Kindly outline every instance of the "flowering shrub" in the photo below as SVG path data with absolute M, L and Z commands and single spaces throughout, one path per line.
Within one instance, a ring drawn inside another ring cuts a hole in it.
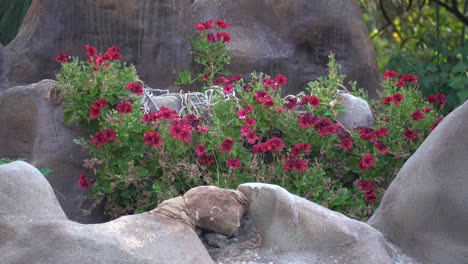
M 224 69 L 230 58 L 226 45 L 231 41 L 230 35 L 224 31 L 230 25 L 221 19 L 214 23 L 210 20 L 196 25 L 201 34 L 192 41 L 194 51 L 194 60 L 204 68 L 193 81 L 189 73 L 179 75 L 179 84 L 192 83 L 197 80 L 204 81 L 203 89 L 212 89 L 213 103 L 203 112 L 182 114 L 165 107 L 154 113 L 143 113 L 139 96 L 144 92 L 133 67 L 128 67 L 118 61 L 121 57 L 116 46 L 99 56 L 93 47 L 86 45 L 88 61 L 84 62 L 61 55 L 56 60 L 63 64 L 58 84 L 65 101 L 66 120 L 83 124 L 90 129 L 90 138 L 76 141 L 87 148 L 93 158 L 85 161 L 85 167 L 94 169 L 97 177 L 80 174 L 78 182 L 97 202 L 105 201 L 107 212 L 115 217 L 125 214 L 142 212 L 153 208 L 164 199 L 179 195 L 196 185 L 213 184 L 221 187 L 236 188 L 240 183 L 256 181 L 277 184 L 296 194 L 355 218 L 366 219 L 376 207 L 386 188 L 404 163 L 441 119 L 440 108 L 446 101 L 442 94 L 435 95 L 424 101 L 416 88 L 417 76 L 388 71 L 385 74 L 383 99 L 371 102 L 377 123 L 372 127 L 344 128 L 336 117 L 345 111 L 340 96 L 344 78 L 332 54 L 329 58 L 328 75 L 309 83 L 304 92 L 285 98 L 281 98 L 281 88 L 287 85 L 287 78 L 280 74 L 272 76 L 262 73 L 253 73 L 247 78 L 237 75 L 226 75 Z M 357 95 L 367 98 L 363 90 L 352 89 Z

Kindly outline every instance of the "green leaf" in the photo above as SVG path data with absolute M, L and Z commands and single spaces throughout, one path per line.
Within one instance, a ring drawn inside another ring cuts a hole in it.
M 183 71 L 179 73 L 178 78 L 175 83 L 177 85 L 184 85 L 191 84 L 193 82 L 191 77 L 191 73 L 188 71 Z
M 40 168 L 39 171 L 45 176 L 47 176 L 52 170 L 49 168 Z

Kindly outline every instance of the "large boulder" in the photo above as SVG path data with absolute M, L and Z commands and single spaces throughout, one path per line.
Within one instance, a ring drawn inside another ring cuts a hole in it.
M 189 68 L 191 64 L 189 28 L 193 28 L 191 20 L 191 0 L 167 0 L 163 1 L 143 0 L 83 0 L 79 1 L 71 0 L 33 0 L 31 6 L 15 39 L 6 46 L 6 51 L 11 55 L 10 70 L 8 77 L 9 85 L 0 85 L 2 87 L 29 84 L 42 79 L 53 78 L 59 67 L 54 58 L 59 54 L 63 52 L 69 55 L 85 57 L 84 44 L 94 45 L 102 52 L 112 45 L 116 45 L 121 48 L 123 60 L 136 64 L 140 78 L 152 86 L 158 88 L 173 85 L 179 72 Z
M 468 101 L 448 115 L 426 139 L 419 148 L 404 165 L 395 179 L 391 184 L 385 194 L 380 205 L 368 223 L 385 234 L 386 237 L 398 245 L 409 254 L 417 258 L 423 263 L 440 263 L 449 264 L 468 263 L 468 180 L 467 176 L 468 168 Z
M 274 263 L 344 263 L 348 264 L 377 263 L 415 263 L 410 259 L 399 253 L 399 250 L 385 240 L 383 235 L 379 231 L 364 223 L 354 220 L 297 196 L 291 194 L 279 186 L 264 184 L 249 183 L 240 185 L 238 189 L 248 198 L 249 202 L 247 217 L 252 221 L 262 237 L 261 247 L 257 250 L 264 264 L 270 261 Z
M 2 84 L 5 85 L 6 85 L 7 79 L 6 81 L 6 76 L 8 68 L 8 66 L 6 54 L 5 49 L 1 43 L 0 46 L 0 91 L 4 90 L 2 88 Z
M 231 23 L 231 27 L 228 31 L 232 34 L 232 42 L 230 46 L 233 53 L 232 72 L 247 74 L 253 71 L 263 71 L 273 75 L 281 73 L 288 77 L 288 84 L 285 93 L 294 94 L 304 89 L 307 82 L 327 74 L 328 54 L 336 53 L 337 62 L 343 66 L 343 72 L 348 76 L 348 80 L 356 80 L 359 86 L 368 90 L 371 96 L 376 97 L 376 90 L 379 86 L 379 73 L 373 48 L 360 10 L 359 1 L 355 0 L 344 1 L 338 0 L 266 0 L 230 1 L 196 0 L 193 5 L 193 16 L 200 21 L 212 18 L 225 19 Z
M 154 88 L 164 89 L 173 85 L 179 72 L 188 69 L 194 71 L 199 67 L 192 64 L 190 49 L 190 34 L 196 34 L 194 23 L 207 19 L 226 19 L 233 26 L 227 30 L 234 36 L 230 46 L 233 56 L 231 67 L 232 72 L 246 75 L 255 70 L 273 74 L 281 73 L 288 77 L 289 83 L 285 93 L 296 93 L 304 89 L 307 82 L 327 74 L 326 67 L 329 53 L 333 52 L 350 80 L 355 80 L 373 96 L 379 84 L 379 73 L 374 52 L 359 7 L 359 0 L 340 1 L 336 0 L 253 0 L 249 1 L 173 0 L 158 1 L 148 0 L 96 0 L 33 0 L 17 37 L 6 46 L 6 51 L 11 57 L 7 79 L 0 83 L 0 88 L 31 83 L 54 76 L 59 66 L 53 59 L 60 52 L 72 55 L 84 55 L 83 44 L 96 45 L 100 51 L 114 44 L 121 48 L 124 60 L 135 64 L 141 79 Z M 173 86 L 172 91 L 180 89 Z
M 53 171 L 47 175 L 47 179 L 53 187 L 65 212 L 70 219 L 83 223 L 100 222 L 107 220 L 103 215 L 101 210 L 94 210 L 90 215 L 80 209 L 81 200 L 86 194 L 77 183 L 80 173 L 90 173 L 82 167 L 83 161 L 87 156 L 86 151 L 80 146 L 73 143 L 73 139 L 87 136 L 83 131 L 76 127 L 63 125 L 63 111 L 61 107 L 45 100 L 44 97 L 55 82 L 51 80 L 44 80 L 37 83 L 24 86 L 14 87 L 0 93 L 0 131 L 0 158 L 23 158 L 35 166 L 41 168 L 49 168 Z
M 148 263 L 213 263 L 205 248 L 192 228 L 183 222 L 154 213 L 149 213 L 131 216 L 127 216 L 102 224 L 84 225 L 68 220 L 55 196 L 54 191 L 38 170 L 24 162 L 19 161 L 0 166 L 0 263 L 4 264 L 23 263 L 33 263 L 37 264 L 56 263 L 84 264 L 131 263 L 139 264 Z

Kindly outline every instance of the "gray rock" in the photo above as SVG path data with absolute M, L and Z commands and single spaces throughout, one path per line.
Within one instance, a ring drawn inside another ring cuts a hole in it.
M 55 263 L 85 264 L 130 263 L 213 263 L 205 248 L 191 227 L 185 223 L 153 213 L 122 217 L 104 224 L 83 225 L 67 219 L 58 202 L 51 187 L 39 171 L 25 162 L 19 161 L 0 166 L 0 263 L 4 264 L 23 263 L 42 264 Z
M 339 120 L 343 126 L 345 126 L 348 130 L 352 130 L 356 127 L 361 126 L 365 127 L 369 127 L 373 126 L 375 122 L 373 117 L 372 112 L 367 102 L 361 98 L 355 96 L 351 94 L 345 93 L 340 93 L 340 97 L 339 100 L 342 101 L 346 112 L 337 116 L 337 120 Z
M 294 94 L 303 90 L 307 82 L 326 74 L 327 56 L 332 52 L 336 53 L 337 61 L 342 64 L 349 80 L 356 80 L 359 86 L 368 90 L 371 96 L 375 96 L 376 87 L 380 86 L 379 73 L 373 48 L 357 0 L 344 1 L 332 0 L 253 0 L 249 1 L 177 0 L 158 1 L 148 0 L 96 0 L 43 0 L 33 1 L 17 37 L 6 46 L 6 51 L 11 57 L 7 79 L 1 87 L 9 87 L 31 83 L 48 78 L 53 78 L 59 67 L 54 58 L 60 53 L 84 57 L 83 44 L 96 45 L 101 52 L 112 45 L 120 46 L 124 60 L 135 64 L 141 79 L 154 88 L 164 89 L 174 84 L 178 73 L 183 70 L 197 71 L 197 66 L 193 65 L 190 50 L 190 34 L 196 34 L 195 22 L 207 19 L 226 19 L 233 26 L 227 30 L 233 35 L 231 47 L 233 55 L 231 67 L 232 72 L 247 75 L 254 71 L 263 71 L 273 75 L 282 73 L 290 80 L 285 93 Z
M 261 249 L 258 251 L 264 262 L 272 261 L 276 263 L 344 263 L 348 264 L 377 263 L 416 263 L 399 253 L 397 249 L 387 242 L 379 231 L 364 223 L 349 218 L 339 213 L 334 212 L 326 208 L 289 193 L 279 186 L 264 184 L 242 184 L 238 188 L 249 200 L 249 208 L 246 216 L 253 221 L 263 239 Z
M 53 78 L 60 67 L 55 61 L 55 57 L 60 53 L 84 58 L 86 54 L 83 46 L 87 44 L 96 46 L 100 52 L 106 51 L 108 47 L 115 45 L 121 48 L 122 60 L 135 64 L 141 79 L 148 83 L 151 87 L 162 88 L 173 85 L 177 77 L 177 73 L 190 68 L 191 62 L 189 29 L 195 28 L 191 21 L 191 0 L 170 0 L 164 1 L 142 0 L 97 0 L 84 0 L 80 1 L 68 0 L 42 0 L 33 2 L 15 39 L 6 46 L 6 51 L 12 56 L 10 66 L 9 83 L 8 87 L 36 82 L 42 79 Z
M 44 80 L 34 84 L 12 88 L 0 93 L 0 131 L 0 157 L 7 158 L 24 158 L 33 165 L 40 168 L 49 168 L 53 171 L 47 175 L 47 179 L 54 189 L 65 212 L 70 219 L 83 223 L 95 223 L 107 220 L 100 209 L 94 210 L 91 214 L 87 214 L 80 209 L 80 203 L 86 192 L 81 189 L 77 183 L 80 173 L 87 173 L 91 175 L 90 171 L 86 171 L 82 166 L 83 160 L 88 157 L 82 147 L 73 143 L 73 139 L 87 136 L 83 131 L 73 126 L 64 126 L 62 108 L 43 99 L 47 92 L 53 86 L 55 82 L 51 80 Z
M 227 236 L 217 233 L 207 233 L 203 235 L 206 240 L 208 245 L 219 248 L 225 248 L 228 244 L 229 241 L 228 240 Z
M 380 205 L 368 223 L 380 231 L 409 254 L 417 258 L 423 263 L 442 263 L 447 264 L 468 263 L 468 180 L 467 176 L 468 168 L 468 102 L 465 102 L 446 117 L 426 139 L 416 152 L 409 158 L 387 190 Z
M 244 1 L 196 0 L 193 5 L 193 16 L 200 21 L 212 18 L 217 19 L 224 19 L 231 23 L 232 27 L 227 30 L 232 36 L 231 48 L 233 55 L 231 67 L 232 72 L 247 75 L 254 71 L 263 71 L 273 75 L 281 73 L 289 79 L 285 94 L 296 94 L 306 88 L 306 83 L 319 77 L 327 74 L 328 55 L 332 52 L 336 54 L 337 62 L 343 66 L 343 72 L 348 76 L 348 80 L 356 80 L 359 87 L 364 87 L 369 93 L 371 97 L 376 97 L 376 88 L 380 86 L 380 76 L 372 44 L 369 38 L 367 28 L 363 20 L 358 0 L 341 1 L 337 0 L 256 0 Z
M 228 236 L 232 236 L 240 226 L 240 223 L 243 215 L 248 204 L 247 200 L 240 191 L 221 189 L 214 186 L 200 186 L 191 189 L 185 193 L 183 197 L 188 210 L 197 227 L 216 232 Z
M 8 58 L 7 58 L 6 54 L 5 49 L 1 43 L 0 45 L 0 91 L 1 91 L 7 88 L 2 87 L 2 85 L 6 85 L 7 81 L 6 78 L 7 72 L 9 69 L 9 65 L 7 61 Z

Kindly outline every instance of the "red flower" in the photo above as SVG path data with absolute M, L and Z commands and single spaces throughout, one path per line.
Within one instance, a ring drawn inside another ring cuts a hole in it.
M 307 96 L 303 97 L 301 101 L 300 100 L 300 104 L 304 105 L 305 104 L 309 104 L 313 106 L 315 108 L 319 107 L 321 103 L 320 98 L 317 97 L 313 95 L 311 96 Z
M 217 27 L 221 28 L 225 28 L 225 29 L 229 27 L 229 23 L 223 20 L 217 20 L 215 23 Z
M 213 22 L 211 19 L 206 21 L 202 24 L 204 25 L 206 29 L 211 29 L 213 28 L 212 23 Z
M 102 98 L 97 100 L 96 100 L 91 107 L 90 110 L 89 109 L 91 119 L 93 120 L 97 119 L 100 115 L 100 110 L 108 105 L 108 101 Z
M 418 121 L 419 121 L 425 117 L 425 115 L 418 109 L 416 110 L 414 110 L 416 111 L 411 114 L 413 115 L 411 115 L 413 120 Z
M 229 94 L 227 93 L 231 94 L 233 93 L 233 84 L 231 83 L 229 83 L 225 85 L 224 84 L 223 91 L 225 94 Z
M 375 165 L 375 160 L 373 158 L 372 154 L 368 153 L 362 157 L 361 161 L 358 165 L 361 170 L 365 170 Z
M 278 115 L 279 114 L 283 112 L 283 109 L 281 108 L 276 108 L 275 111 Z
M 305 142 L 300 142 L 291 148 L 290 153 L 290 158 L 295 158 L 303 152 L 303 153 L 307 153 L 311 151 L 311 146 L 309 143 Z
M 322 119 L 317 120 L 314 124 L 315 129 L 318 131 L 320 136 L 328 135 L 333 134 L 338 131 L 338 127 L 334 125 L 333 124 L 330 119 L 326 118 L 322 118 Z
M 373 194 L 366 194 L 365 197 L 365 201 L 372 204 L 376 203 L 378 200 L 378 198 Z
M 100 111 L 101 109 L 97 107 L 93 106 L 92 106 L 89 111 L 90 117 L 92 120 L 96 120 L 100 115 Z
M 113 46 L 109 48 L 108 51 L 103 54 L 102 58 L 106 60 L 119 60 L 123 57 L 122 56 L 119 51 L 119 48 L 115 46 Z
M 400 88 L 404 87 L 406 83 L 402 80 L 398 80 L 397 85 L 398 88 Z
M 298 117 L 298 124 L 303 128 L 307 128 L 309 127 L 313 124 L 319 120 L 319 118 L 308 113 L 305 114 Z
M 393 78 L 397 76 L 397 72 L 393 70 L 386 70 L 384 74 L 384 78 L 387 79 Z
M 210 156 L 204 154 L 204 155 L 199 156 L 199 159 L 198 160 L 200 164 L 209 164 L 209 165 L 213 163 L 214 163 L 214 159 L 213 156 L 210 155 Z
M 217 84 L 225 83 L 229 83 L 230 81 L 230 80 L 223 76 L 220 76 L 220 77 L 214 80 L 214 84 L 219 85 Z
M 264 78 L 263 84 L 265 88 L 269 88 L 273 86 L 274 85 L 274 81 L 270 78 L 266 78 L 265 80 Z
M 128 84 L 124 87 L 128 90 L 131 91 L 137 95 L 138 96 L 139 96 L 143 93 L 143 89 L 141 84 L 133 82 Z
M 239 110 L 237 114 L 238 118 L 241 119 L 245 119 L 248 115 L 248 114 L 254 110 L 253 106 L 250 105 L 248 106 L 244 109 Z
M 297 102 L 297 98 L 288 98 L 288 103 L 284 104 L 283 107 L 284 108 L 287 110 L 291 110 L 295 108 L 298 104 Z
M 93 57 L 97 56 L 97 50 L 94 46 L 88 45 L 83 46 L 85 47 L 87 51 L 86 53 L 88 56 L 89 57 Z
M 364 197 L 365 201 L 373 204 L 374 203 L 378 201 L 378 199 L 375 195 L 376 191 L 376 189 L 373 182 L 366 180 L 358 180 L 356 184 L 360 190 L 365 196 Z
M 165 120 L 169 121 L 179 116 L 178 115 L 176 112 L 169 108 L 164 106 L 161 106 L 160 110 L 157 113 L 159 118 Z
M 261 144 L 262 150 L 265 152 L 277 152 L 285 147 L 284 143 L 282 139 L 275 137 L 273 137 Z
M 70 62 L 71 60 L 66 54 L 62 53 L 60 53 L 56 58 L 55 60 L 57 61 L 55 62 L 62 63 Z
M 132 106 L 130 102 L 125 100 L 118 104 L 117 103 L 116 109 L 119 114 L 131 113 L 132 111 Z
M 223 43 L 230 43 L 231 39 L 231 37 L 229 33 L 225 32 L 220 32 L 216 33 L 216 36 L 214 36 L 213 41 L 213 42 L 217 42 L 218 40 L 222 40 Z
M 196 152 L 198 156 L 201 156 L 207 153 L 207 151 L 206 147 L 202 145 L 198 145 L 195 149 L 195 153 Z
M 427 101 L 430 103 L 437 102 L 443 104 L 447 103 L 447 101 L 445 95 L 441 93 L 438 93 L 427 97 Z
M 389 135 L 389 132 L 387 128 L 383 127 L 380 127 L 373 132 L 374 134 L 377 138 L 381 138 L 385 137 Z
M 389 151 L 387 147 L 380 141 L 374 141 L 373 143 L 374 145 L 377 149 L 379 153 L 383 154 L 387 154 Z
M 79 186 L 83 188 L 85 191 L 90 187 L 90 183 L 87 181 L 88 177 L 86 174 L 80 174 L 78 181 L 77 181 Z
M 392 98 L 392 100 L 395 106 L 399 105 L 404 98 L 404 95 L 400 94 L 401 93 L 397 93 L 391 96 Z
M 258 104 L 262 104 L 263 103 L 269 99 L 270 99 L 270 97 L 269 93 L 265 90 L 261 90 L 257 92 L 254 97 L 256 100 Z
M 385 105 L 389 105 L 393 100 L 393 98 L 391 97 L 385 97 L 381 102 L 381 104 Z
M 429 113 L 431 110 L 431 108 L 429 107 L 424 107 L 423 111 L 426 113 Z
M 245 126 L 250 127 L 255 126 L 256 124 L 256 120 L 253 118 L 247 118 L 244 124 Z
M 357 186 L 363 194 L 375 194 L 376 189 L 374 184 L 372 181 L 366 180 L 358 180 L 356 183 Z
M 250 128 L 245 135 L 245 136 L 246 139 L 249 143 L 254 144 L 259 138 L 254 130 L 250 130 Z
M 347 150 L 348 150 L 352 149 L 353 145 L 353 142 L 351 138 L 345 137 L 347 138 L 344 138 L 340 139 L 340 145 L 342 149 Z
M 226 164 L 229 168 L 234 170 L 239 168 L 241 165 L 241 163 L 239 159 L 235 158 L 229 158 L 226 162 Z
M 303 172 L 308 169 L 308 165 L 306 161 L 301 159 L 289 159 L 284 162 L 284 171 L 292 170 L 295 171 L 299 172 Z
M 416 139 L 417 137 L 417 133 L 415 131 L 408 129 L 406 129 L 403 134 L 403 137 L 409 140 L 410 141 L 412 141 Z
M 116 134 L 114 130 L 112 129 L 107 129 L 96 133 L 92 140 L 92 144 L 99 148 L 101 146 L 108 143 L 110 141 L 112 141 L 116 139 Z
M 402 81 L 406 83 L 407 82 L 415 83 L 417 82 L 419 78 L 417 76 L 410 74 L 405 74 L 401 76 L 400 81 Z
M 279 75 L 276 75 L 275 80 L 278 84 L 279 85 L 283 86 L 287 84 L 287 78 L 281 74 L 277 74 Z
M 234 144 L 234 140 L 230 139 L 225 139 L 221 145 L 220 150 L 220 152 L 230 152 L 232 149 Z
M 190 125 L 183 121 L 179 120 L 175 120 L 171 123 L 170 132 L 171 136 L 182 141 L 187 142 L 191 140 L 191 136 L 192 128 Z
M 358 126 L 360 127 L 356 127 L 356 130 L 360 131 L 360 135 L 359 135 L 361 139 L 367 140 L 371 140 L 375 138 L 376 136 L 375 131 L 373 129 L 366 127 Z
M 161 137 L 156 131 L 152 131 L 144 134 L 144 144 L 155 148 L 164 144 Z
M 196 26 L 197 30 L 202 31 L 206 29 L 205 25 L 201 23 L 197 23 Z

